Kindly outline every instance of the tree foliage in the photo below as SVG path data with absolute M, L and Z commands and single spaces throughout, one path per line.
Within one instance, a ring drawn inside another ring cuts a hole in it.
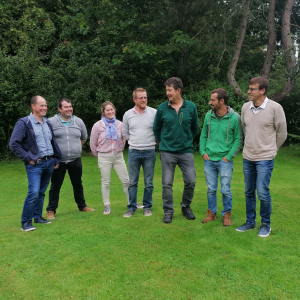
M 132 106 L 132 90 L 139 86 L 147 88 L 149 96 L 149 105 L 156 106 L 164 100 L 164 81 L 170 76 L 178 76 L 184 81 L 184 94 L 188 96 L 197 104 L 200 120 L 208 107 L 209 88 L 224 87 L 232 92 L 226 81 L 227 71 L 233 58 L 242 18 L 245 13 L 244 7 L 249 2 L 249 9 L 247 26 L 234 71 L 236 80 L 240 88 L 245 91 L 249 79 L 262 73 L 269 37 L 268 20 L 269 6 L 267 0 L 229 0 L 223 1 L 195 0 L 153 0 L 147 1 L 125 0 L 26 0 L 22 1 L 13 0 L 0 3 L 0 146 L 2 155 L 6 152 L 10 134 L 17 119 L 30 111 L 30 98 L 37 93 L 44 96 L 48 103 L 50 116 L 57 112 L 56 103 L 59 98 L 67 97 L 72 100 L 76 114 L 82 118 L 89 129 L 100 116 L 100 104 L 107 99 L 116 105 L 118 118 L 122 118 L 123 113 Z M 280 46 L 283 37 L 281 36 L 282 18 L 286 0 L 277 0 L 275 7 L 276 44 L 271 56 L 269 75 L 272 93 L 279 92 L 284 86 L 287 73 L 284 61 L 285 53 Z M 291 18 L 290 34 L 295 46 L 299 42 L 300 6 L 299 1 L 295 1 L 290 14 Z M 232 95 L 238 110 L 245 99 Z M 293 94 L 299 95 L 300 91 L 297 87 Z M 296 66 L 300 63 L 296 57 Z

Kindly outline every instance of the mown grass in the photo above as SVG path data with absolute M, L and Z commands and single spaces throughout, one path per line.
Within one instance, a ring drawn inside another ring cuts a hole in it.
M 49 225 L 37 224 L 37 231 L 25 233 L 20 230 L 20 217 L 24 200 L 27 190 L 27 179 L 24 167 L 21 162 L 0 165 L 0 193 L 1 201 L 0 222 L 1 229 L 0 238 L 1 252 L 0 299 L 214 299 L 300 299 L 299 274 L 300 245 L 299 241 L 300 179 L 300 151 L 286 147 L 281 149 L 276 159 L 270 187 L 273 201 L 272 230 L 270 237 L 264 239 L 257 236 L 258 229 L 243 233 L 236 232 L 235 228 L 245 222 L 245 209 L 244 190 L 241 154 L 235 159 L 232 185 L 234 200 L 232 216 L 233 226 L 223 227 L 220 212 L 216 221 L 206 224 L 201 223 L 207 212 L 206 188 L 202 159 L 199 154 L 195 155 L 197 178 L 196 190 L 192 207 L 196 217 L 196 221 L 187 221 L 180 213 L 180 200 L 183 186 L 180 171 L 176 172 L 174 185 L 175 205 L 175 214 L 173 222 L 169 225 L 162 223 L 163 214 L 161 196 L 161 171 L 159 157 L 156 164 L 153 215 L 145 218 L 140 210 L 131 218 L 122 218 L 126 210 L 126 202 L 119 180 L 114 172 L 111 189 L 112 215 L 102 216 L 103 206 L 100 191 L 100 177 L 96 159 L 91 156 L 83 157 L 84 174 L 83 179 L 87 204 L 96 210 L 90 213 L 82 213 L 78 211 L 73 198 L 70 181 L 67 176 L 62 189 L 60 203 L 56 219 Z M 141 204 L 143 183 L 141 179 L 139 193 L 139 201 Z M 218 209 L 222 209 L 221 197 L 219 193 Z

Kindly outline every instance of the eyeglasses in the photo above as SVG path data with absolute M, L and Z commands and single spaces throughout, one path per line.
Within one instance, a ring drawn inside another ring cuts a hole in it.
M 255 90 L 262 90 L 259 88 L 249 88 L 248 90 L 252 91 L 251 92 Z
M 147 97 L 139 97 L 138 100 L 143 100 L 143 99 L 147 100 Z

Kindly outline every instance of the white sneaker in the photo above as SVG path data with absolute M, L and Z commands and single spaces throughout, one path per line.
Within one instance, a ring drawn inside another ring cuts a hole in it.
M 105 215 L 109 215 L 111 213 L 110 209 L 110 205 L 108 205 L 104 207 L 106 208 L 105 209 L 103 213 Z

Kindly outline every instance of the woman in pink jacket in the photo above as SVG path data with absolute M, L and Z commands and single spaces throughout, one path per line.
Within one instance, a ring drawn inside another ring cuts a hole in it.
M 100 170 L 102 183 L 102 195 L 105 208 L 103 214 L 107 215 L 110 214 L 110 189 L 111 169 L 113 168 L 116 172 L 123 185 L 123 190 L 129 204 L 129 193 L 128 195 L 129 178 L 128 173 L 124 159 L 123 152 L 126 140 L 122 137 L 122 127 L 123 123 L 115 118 L 116 109 L 112 102 L 107 101 L 102 104 L 102 119 L 95 123 L 93 126 L 90 139 L 90 147 L 92 152 L 95 157 L 98 157 L 98 165 Z

